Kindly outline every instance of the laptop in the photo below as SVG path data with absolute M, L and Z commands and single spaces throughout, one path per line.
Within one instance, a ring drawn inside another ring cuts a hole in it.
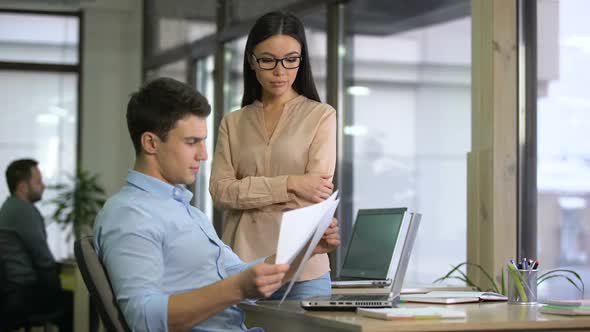
M 415 213 L 409 213 L 411 218 L 405 219 L 409 223 L 406 234 L 401 235 L 395 245 L 395 253 L 394 257 L 395 263 L 395 272 L 389 294 L 340 294 L 329 297 L 320 297 L 307 299 L 300 302 L 301 307 L 307 310 L 354 310 L 358 307 L 370 307 L 374 308 L 385 307 L 393 307 L 399 303 L 402 286 L 420 222 L 421 214 Z M 404 229 L 402 224 L 402 230 Z
M 340 277 L 332 281 L 332 287 L 337 288 L 370 287 L 391 287 L 394 271 L 394 249 L 400 233 L 407 232 L 408 223 L 403 224 L 403 218 L 409 218 L 410 214 L 406 212 L 408 208 L 395 208 L 391 209 L 363 209 L 359 210 L 341 270 Z M 402 224 L 407 228 L 402 231 Z

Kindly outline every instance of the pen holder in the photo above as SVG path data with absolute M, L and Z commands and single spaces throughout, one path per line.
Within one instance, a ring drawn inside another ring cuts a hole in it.
M 537 270 L 519 270 L 515 269 L 513 270 L 509 269 L 507 276 L 508 283 L 507 294 L 509 303 L 516 304 L 537 304 Z

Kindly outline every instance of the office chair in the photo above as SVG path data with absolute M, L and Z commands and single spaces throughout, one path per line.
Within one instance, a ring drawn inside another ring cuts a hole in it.
M 80 239 L 75 242 L 74 251 L 77 264 L 83 278 L 85 284 L 89 291 L 91 299 L 98 309 L 101 318 L 105 326 L 107 331 L 125 332 L 129 332 L 130 330 L 119 308 L 107 274 L 96 252 L 92 236 L 87 236 Z
M 0 230 L 0 311 L 7 310 L 15 304 L 8 302 L 9 294 L 24 294 L 17 289 L 30 289 L 26 284 L 35 282 L 35 270 L 34 265 L 28 250 L 17 233 L 9 230 Z M 27 331 L 30 331 L 32 327 L 43 326 L 44 331 L 48 331 L 53 322 L 60 318 L 63 314 L 63 308 L 55 308 L 47 312 L 35 313 L 23 313 L 23 317 L 15 317 L 14 313 L 10 312 L 0 312 L 0 316 L 8 315 L 12 317 L 3 317 L 0 320 L 0 331 L 8 331 L 23 328 Z M 26 293 L 31 297 L 28 301 L 35 301 L 34 294 Z

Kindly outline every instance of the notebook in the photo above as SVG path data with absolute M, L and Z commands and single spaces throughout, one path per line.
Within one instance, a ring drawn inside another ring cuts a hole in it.
M 388 320 L 429 319 L 462 319 L 466 318 L 466 313 L 462 310 L 453 310 L 442 307 L 421 307 L 417 308 L 357 308 L 357 314 L 373 318 Z
M 586 306 L 590 307 L 590 299 L 579 299 L 575 300 L 545 300 L 541 303 L 545 304 L 561 306 Z
M 303 300 L 300 303 L 303 308 L 307 310 L 354 310 L 358 307 L 370 307 L 374 308 L 387 307 L 392 307 L 399 303 L 400 294 L 403 282 L 420 222 L 421 215 L 417 213 L 412 213 L 406 212 L 410 218 L 403 218 L 402 228 L 395 244 L 394 255 L 394 271 L 393 280 L 388 294 L 339 294 L 328 297 L 320 297 Z
M 401 230 L 404 216 L 409 219 L 410 214 L 406 212 L 408 208 L 395 208 L 391 209 L 359 209 L 349 245 L 344 260 L 339 278 L 332 281 L 332 287 L 339 288 L 364 287 L 390 287 L 394 270 L 394 253 L 395 245 Z
M 507 301 L 508 299 L 506 296 L 492 292 L 482 292 L 444 291 L 435 291 L 424 294 L 405 295 L 400 298 L 404 302 L 424 303 L 437 304 L 450 304 L 471 303 L 487 301 Z
M 590 315 L 590 299 L 584 299 L 580 300 L 552 300 L 544 301 L 544 305 L 538 310 L 542 313 L 574 316 L 579 315 Z
M 570 316 L 585 315 L 590 315 L 590 306 L 579 306 L 563 305 L 565 306 L 557 305 L 544 305 L 538 310 L 542 313 L 549 314 L 566 315 Z

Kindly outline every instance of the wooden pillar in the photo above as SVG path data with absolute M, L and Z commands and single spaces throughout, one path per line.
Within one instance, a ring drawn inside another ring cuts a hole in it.
M 471 151 L 468 155 L 468 262 L 479 264 L 499 281 L 500 274 L 507 261 L 516 255 L 517 211 L 517 120 L 518 101 L 517 86 L 518 57 L 517 42 L 517 0 L 496 0 L 492 1 L 472 0 L 472 138 Z M 468 275 L 485 288 L 490 286 L 476 269 L 468 268 Z

